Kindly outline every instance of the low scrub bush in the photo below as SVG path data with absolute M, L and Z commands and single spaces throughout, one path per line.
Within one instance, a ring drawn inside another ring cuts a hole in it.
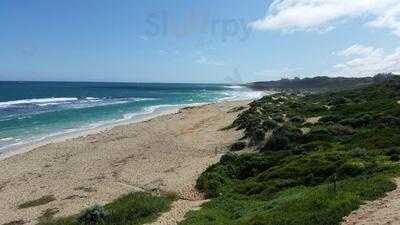
M 262 148 L 261 151 L 263 152 L 268 151 L 272 151 L 287 150 L 289 147 L 290 140 L 286 135 L 279 133 L 273 133 L 272 135 L 267 142 Z
M 342 120 L 340 123 L 343 125 L 349 125 L 355 128 L 358 128 L 370 125 L 372 123 L 373 119 L 371 115 L 365 114 L 364 115 L 358 116 L 354 118 Z
M 295 116 L 291 118 L 290 121 L 294 123 L 304 123 L 305 121 L 305 119 L 303 117 L 299 116 Z
M 153 195 L 141 192 L 136 192 L 124 196 L 104 206 L 95 206 L 85 211 L 78 215 L 64 218 L 51 218 L 47 220 L 40 221 L 38 225 L 91 225 L 95 224 L 106 225 L 139 225 L 151 222 L 159 216 L 163 212 L 169 209 L 169 207 L 173 200 L 172 198 L 161 196 L 153 196 Z
M 282 115 L 278 114 L 273 114 L 271 117 L 273 120 L 279 123 L 283 123 L 284 121 L 284 117 Z
M 350 153 L 352 157 L 358 157 L 360 158 L 365 157 L 369 154 L 368 153 L 367 149 L 358 147 L 354 149 L 352 149 Z
M 348 99 L 347 99 L 343 97 L 332 97 L 330 101 L 329 102 L 330 105 L 337 106 L 345 104 L 348 102 Z
M 256 146 L 263 142 L 265 139 L 265 130 L 260 128 L 255 128 L 253 132 L 251 133 L 250 138 L 249 145 L 252 146 Z
M 239 151 L 243 150 L 246 146 L 246 143 L 242 141 L 238 141 L 240 142 L 237 142 L 231 145 L 230 150 L 231 151 Z
M 338 175 L 344 177 L 351 176 L 353 177 L 363 175 L 367 170 L 365 163 L 366 162 L 360 161 L 346 161 L 338 170 Z
M 108 215 L 108 214 L 103 206 L 99 205 L 96 205 L 84 211 L 79 215 L 77 219 L 78 223 L 83 224 L 92 225 L 102 223 L 105 221 Z
M 400 125 L 400 118 L 398 117 L 392 116 L 388 115 L 390 116 L 383 116 L 377 119 L 377 123 L 378 125 L 387 126 Z
M 266 131 L 272 130 L 278 127 L 278 123 L 275 121 L 270 119 L 266 119 L 262 124 L 263 129 Z
M 320 141 L 324 141 L 329 140 L 332 138 L 332 134 L 327 128 L 319 127 L 314 127 L 316 128 L 312 128 L 311 131 L 304 135 L 303 139 L 305 142 Z
M 340 116 L 336 115 L 329 115 L 321 117 L 319 121 L 323 123 L 331 123 L 329 122 L 335 123 L 339 122 L 342 118 Z
M 328 126 L 327 127 L 328 132 L 333 133 L 331 134 L 340 137 L 345 136 L 352 135 L 356 132 L 352 127 L 340 125 L 341 124 L 337 124 Z

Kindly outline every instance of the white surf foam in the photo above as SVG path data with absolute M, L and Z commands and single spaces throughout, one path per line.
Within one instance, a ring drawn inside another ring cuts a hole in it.
M 8 138 L 2 138 L 1 137 L 0 142 L 6 142 L 10 141 L 15 140 L 15 139 L 11 137 L 6 137 Z
M 3 108 L 17 105 L 30 104 L 51 104 L 63 102 L 69 102 L 76 101 L 79 99 L 77 98 L 71 98 L 65 97 L 62 97 L 58 98 L 42 98 L 28 99 L 16 100 L 12 101 L 0 102 L 0 107 Z
M 235 85 L 226 85 L 228 86 L 224 86 L 224 88 L 233 89 L 240 89 L 245 88 L 243 86 Z

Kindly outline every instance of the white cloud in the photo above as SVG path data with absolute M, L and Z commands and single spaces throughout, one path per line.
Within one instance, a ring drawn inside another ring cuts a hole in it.
M 318 28 L 326 26 L 332 27 L 331 23 L 352 18 L 364 16 L 363 18 L 370 18 L 366 23 L 367 26 L 378 28 L 387 28 L 400 37 L 400 0 L 273 0 L 265 17 L 250 23 L 250 26 L 258 30 L 281 30 L 290 31 L 302 29 L 305 30 Z
M 372 54 L 379 53 L 379 48 L 378 50 L 373 48 L 374 47 L 369 47 L 358 44 L 356 44 L 346 49 L 342 50 L 337 53 L 337 55 L 341 56 L 345 56 L 347 57 L 356 55 L 357 56 L 367 56 Z
M 383 49 L 365 46 L 357 44 L 350 47 L 344 50 L 338 52 L 338 56 L 346 57 L 347 61 L 341 63 L 334 66 L 335 70 L 334 73 L 336 74 L 348 76 L 361 76 L 374 75 L 378 73 L 389 72 L 395 72 L 400 71 L 400 48 L 397 49 L 390 53 L 385 53 Z
M 201 56 L 194 61 L 198 64 L 206 65 L 219 66 L 225 66 L 225 63 L 221 61 L 211 60 L 204 56 Z
M 400 36 L 400 2 L 399 2 L 391 8 L 387 8 L 385 12 L 381 15 L 380 15 L 374 20 L 369 22 L 368 25 L 372 27 L 381 28 L 388 28 L 392 30 L 394 34 Z

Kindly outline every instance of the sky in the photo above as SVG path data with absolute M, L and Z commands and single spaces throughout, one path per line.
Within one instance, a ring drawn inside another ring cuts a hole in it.
M 360 77 L 373 75 L 380 72 L 400 72 L 400 0 L 197 0 L 149 0 L 143 1 L 125 0 L 0 0 L 0 80 L 144 82 L 160 82 L 235 83 L 297 77 L 330 76 Z

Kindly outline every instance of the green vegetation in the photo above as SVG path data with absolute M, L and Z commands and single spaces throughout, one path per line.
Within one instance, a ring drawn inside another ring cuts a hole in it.
M 213 199 L 198 211 L 189 213 L 184 221 L 180 225 L 294 225 L 329 225 L 340 224 L 343 218 L 365 201 L 378 198 L 396 187 L 391 178 L 400 174 L 400 103 L 400 78 L 391 77 L 389 81 L 384 81 L 365 87 L 352 90 L 305 95 L 284 93 L 267 96 L 250 104 L 250 108 L 242 112 L 234 122 L 232 128 L 243 129 L 245 135 L 242 140 L 259 149 L 257 153 L 237 155 L 233 153 L 225 154 L 218 163 L 208 168 L 198 179 L 197 188 Z M 311 123 L 310 118 L 321 118 Z
M 26 202 L 19 205 L 18 206 L 19 209 L 34 207 L 47 204 L 50 202 L 54 201 L 57 199 L 52 195 L 48 195 L 41 197 L 41 198 Z
M 21 225 L 25 224 L 25 221 L 21 220 L 14 220 L 16 221 L 12 221 L 8 223 L 2 224 L 3 225 Z
M 240 142 L 237 142 L 231 145 L 230 150 L 231 151 L 240 151 L 244 149 L 245 147 L 246 149 L 246 143 L 242 141 L 238 141 Z
M 154 220 L 159 216 L 161 212 L 168 210 L 170 205 L 174 199 L 170 197 L 156 196 L 140 192 L 135 192 L 122 197 L 104 206 L 97 205 L 84 211 L 78 215 L 65 218 L 50 218 L 40 221 L 39 225 L 92 225 L 96 224 L 103 225 L 136 225 L 148 223 Z
M 311 78 L 305 78 L 301 79 L 297 77 L 293 79 L 283 79 L 276 81 L 256 82 L 246 85 L 254 89 L 265 90 L 269 90 L 300 91 L 323 91 L 344 90 L 353 89 L 356 87 L 364 87 L 370 85 L 374 83 L 383 82 L 395 76 L 391 73 L 383 73 L 377 75 L 373 77 L 351 78 L 339 77 L 333 77 L 319 76 Z

